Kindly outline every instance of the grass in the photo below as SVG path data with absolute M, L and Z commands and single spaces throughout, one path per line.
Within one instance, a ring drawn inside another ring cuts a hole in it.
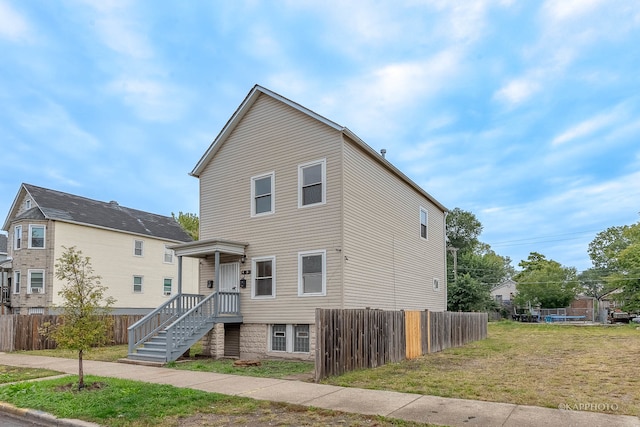
M 24 368 L 0 365 L 0 385 L 20 381 L 25 381 L 40 378 L 51 376 L 59 375 L 60 372 L 44 369 Z
M 90 360 L 112 362 L 116 361 L 127 356 L 128 349 L 128 345 L 115 345 L 117 346 L 101 347 L 97 347 L 83 353 L 83 360 Z M 78 352 L 74 350 L 56 349 L 48 349 L 45 350 L 18 351 L 15 353 L 26 354 L 74 359 L 78 359 Z
M 90 376 L 86 376 L 87 391 L 77 392 L 69 377 L 43 381 L 8 385 L 0 388 L 0 399 L 19 407 L 27 407 L 51 413 L 60 418 L 74 418 L 114 427 L 182 426 L 271 425 L 298 425 L 403 426 L 412 427 L 420 424 L 388 419 L 381 417 L 342 413 L 334 411 L 250 399 L 164 385 Z
M 233 360 L 225 360 L 201 359 L 199 360 L 187 361 L 176 363 L 171 363 L 170 367 L 183 370 L 210 372 L 250 376 L 274 378 L 282 378 L 304 376 L 312 378 L 314 370 L 314 366 L 313 362 L 292 361 L 278 360 L 261 360 L 260 366 L 234 366 Z
M 327 379 L 323 383 L 352 387 L 389 390 L 438 396 L 500 402 L 556 408 L 562 405 L 594 404 L 617 414 L 639 415 L 640 411 L 640 378 L 637 374 L 637 358 L 640 353 L 640 332 L 633 326 L 581 326 L 501 322 L 489 324 L 489 338 L 458 348 L 450 349 L 409 361 L 387 365 L 374 369 L 356 371 Z

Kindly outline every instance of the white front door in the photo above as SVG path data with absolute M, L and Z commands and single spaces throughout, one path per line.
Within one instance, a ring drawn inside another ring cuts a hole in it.
M 238 262 L 221 264 L 220 265 L 220 285 L 218 290 L 221 292 L 239 292 L 240 269 L 240 265 Z

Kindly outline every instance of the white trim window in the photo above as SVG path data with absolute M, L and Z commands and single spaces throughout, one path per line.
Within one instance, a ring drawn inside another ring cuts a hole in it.
M 173 264 L 174 255 L 174 251 L 170 249 L 165 245 L 164 250 L 164 256 L 163 261 L 164 263 Z
M 326 296 L 326 250 L 316 250 L 298 253 L 298 296 Z
M 306 324 L 272 324 L 269 328 L 269 337 L 268 348 L 270 352 L 305 353 L 309 353 L 310 349 L 310 325 Z
M 14 227 L 14 231 L 13 248 L 14 250 L 18 250 L 21 249 L 22 245 L 22 225 L 18 225 Z
M 163 283 L 163 295 L 166 296 L 170 296 L 172 293 L 172 278 L 164 278 Z
M 15 294 L 19 294 L 20 293 L 21 281 L 21 272 L 19 271 L 14 271 L 13 274 L 13 282 L 12 286 L 14 295 Z
M 254 272 L 254 277 L 252 289 L 252 298 L 275 298 L 276 292 L 276 261 L 275 256 L 255 258 L 252 259 L 252 269 Z
M 133 293 L 142 293 L 143 291 L 143 276 L 133 276 Z
M 142 240 L 134 240 L 134 256 L 141 257 L 143 256 L 144 252 L 144 241 Z
M 272 172 L 257 176 L 251 178 L 251 217 L 273 214 L 275 211 L 275 172 Z
M 326 203 L 326 159 L 315 161 L 298 165 L 298 208 L 309 206 L 320 205 Z
M 428 212 L 426 208 L 420 207 L 420 234 L 421 238 L 428 239 Z
M 29 224 L 29 249 L 45 249 L 45 243 L 46 227 L 45 225 L 41 225 Z
M 45 271 L 41 269 L 37 269 L 31 270 L 31 268 L 28 272 L 28 286 L 27 293 L 32 294 L 43 294 L 45 291 Z

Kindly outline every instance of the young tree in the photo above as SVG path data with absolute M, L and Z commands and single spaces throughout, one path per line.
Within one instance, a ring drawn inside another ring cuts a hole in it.
M 112 326 L 111 320 L 108 316 L 111 307 L 116 301 L 111 297 L 105 298 L 106 287 L 100 285 L 100 276 L 95 275 L 89 257 L 82 256 L 82 252 L 73 247 L 68 248 L 64 247 L 65 251 L 57 261 L 55 274 L 58 279 L 67 282 L 58 293 L 62 299 L 62 304 L 58 308 L 62 311 L 60 324 L 54 325 L 45 325 L 44 335 L 55 340 L 59 347 L 78 351 L 79 373 L 78 390 L 84 389 L 83 353 L 98 345 L 103 345 L 109 342 Z
M 180 211 L 177 216 L 172 212 L 172 216 L 191 237 L 196 242 L 199 238 L 199 219 L 197 215 L 192 213 L 184 213 Z

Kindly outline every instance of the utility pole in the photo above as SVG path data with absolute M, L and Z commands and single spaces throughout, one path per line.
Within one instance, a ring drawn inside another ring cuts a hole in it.
M 453 253 L 454 265 L 454 281 L 457 282 L 457 254 L 458 248 L 450 246 L 446 248 Z

